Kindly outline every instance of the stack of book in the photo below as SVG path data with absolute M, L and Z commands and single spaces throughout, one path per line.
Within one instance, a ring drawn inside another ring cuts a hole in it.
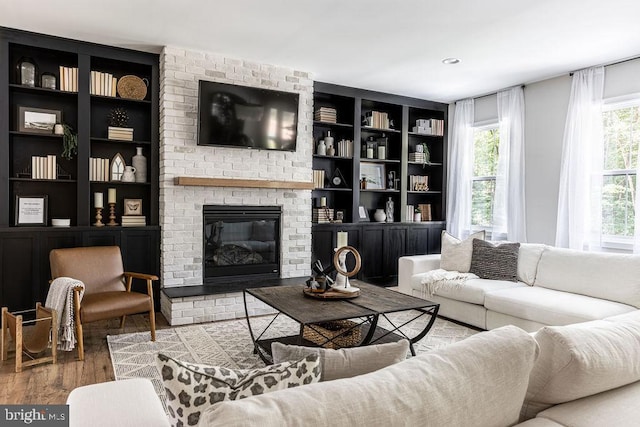
M 121 218 L 121 225 L 124 227 L 133 227 L 146 226 L 146 217 L 141 215 L 123 215 Z
M 313 170 L 313 176 L 314 188 L 324 188 L 325 176 L 325 171 L 323 170 Z
M 406 206 L 405 217 L 405 221 L 412 222 L 413 222 L 414 218 L 414 213 L 415 213 L 413 205 L 408 205 Z
M 352 158 L 353 156 L 353 141 L 349 140 L 345 140 L 343 139 L 337 142 L 337 153 L 336 153 L 338 157 Z
M 57 179 L 57 159 L 55 155 L 49 155 L 45 156 L 31 156 L 31 179 Z
M 113 139 L 129 141 L 133 141 L 133 128 L 128 128 L 116 127 L 108 126 L 108 139 Z
M 105 158 L 97 158 L 89 157 L 89 177 L 90 181 L 99 181 L 103 182 L 110 181 L 110 160 Z
M 425 163 L 426 157 L 424 152 L 420 153 L 421 152 L 417 152 L 413 153 L 409 153 L 409 162 Z
M 444 132 L 444 120 L 436 119 L 416 119 L 416 125 L 412 129 L 414 133 L 429 135 L 439 136 L 443 136 Z
M 78 67 L 69 67 L 59 66 L 60 78 L 60 90 L 63 91 L 78 92 Z
M 428 182 L 428 176 L 409 175 L 409 187 L 410 191 L 429 191 Z
M 95 95 L 107 96 L 116 97 L 117 78 L 112 75 L 113 74 L 95 71 L 91 71 L 91 79 L 90 94 Z
M 381 129 L 389 129 L 390 124 L 389 122 L 388 113 L 384 112 L 370 111 L 365 113 L 365 126 Z
M 332 123 L 336 123 L 337 116 L 336 109 L 327 107 L 319 107 L 315 112 L 314 116 L 314 120 L 319 121 Z
M 333 221 L 334 213 L 334 209 L 324 207 L 319 208 L 313 208 L 312 222 L 320 224 L 323 223 L 330 223 Z

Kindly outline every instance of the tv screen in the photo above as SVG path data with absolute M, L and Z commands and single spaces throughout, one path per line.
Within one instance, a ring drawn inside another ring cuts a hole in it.
M 294 151 L 296 147 L 299 95 L 294 93 L 206 81 L 199 81 L 199 126 L 198 145 L 216 145 L 260 149 Z

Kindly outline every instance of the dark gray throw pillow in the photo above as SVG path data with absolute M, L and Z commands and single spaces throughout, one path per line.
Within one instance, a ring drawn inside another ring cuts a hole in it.
M 506 243 L 495 245 L 489 242 L 474 238 L 470 272 L 481 278 L 487 279 L 513 281 L 517 281 L 517 274 L 518 258 L 520 243 Z

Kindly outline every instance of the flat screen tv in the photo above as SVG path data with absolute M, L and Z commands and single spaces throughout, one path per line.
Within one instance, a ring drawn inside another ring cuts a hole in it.
M 273 150 L 296 151 L 299 94 L 293 93 L 206 81 L 199 81 L 198 145 L 215 146 L 224 146 Z

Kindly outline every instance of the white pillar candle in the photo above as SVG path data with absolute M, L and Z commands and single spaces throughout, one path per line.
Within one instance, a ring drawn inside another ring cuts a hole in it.
M 96 192 L 95 194 L 94 192 L 94 207 L 97 208 L 103 208 L 103 193 Z
M 108 191 L 108 203 L 111 204 L 113 203 L 114 205 L 116 202 L 116 189 L 114 188 L 109 188 Z
M 337 232 L 337 248 L 342 248 L 340 247 L 348 246 L 348 232 L 344 232 L 341 231 Z
M 325 197 L 321 197 L 320 200 L 320 207 L 326 207 L 327 205 L 327 198 Z

